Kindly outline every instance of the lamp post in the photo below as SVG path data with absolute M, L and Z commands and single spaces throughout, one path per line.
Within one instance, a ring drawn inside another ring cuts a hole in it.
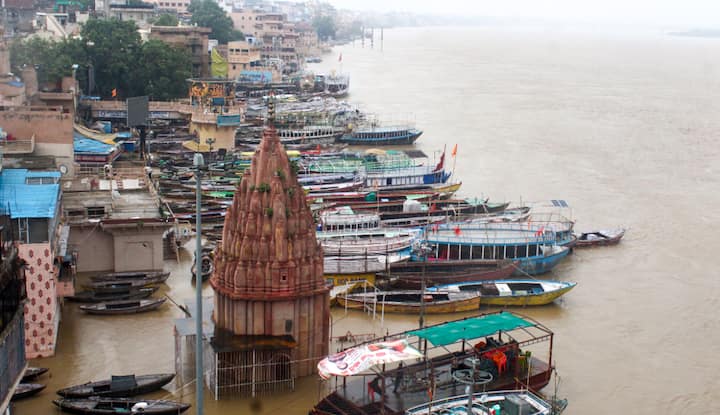
M 193 165 L 195 169 L 196 189 L 196 250 L 195 254 L 196 264 L 196 363 L 196 406 L 198 415 L 203 415 L 203 345 L 202 338 L 203 334 L 202 291 L 202 279 L 198 277 L 202 271 L 202 258 L 201 251 L 202 247 L 201 220 L 201 169 L 204 164 L 202 153 L 196 153 L 194 156 Z

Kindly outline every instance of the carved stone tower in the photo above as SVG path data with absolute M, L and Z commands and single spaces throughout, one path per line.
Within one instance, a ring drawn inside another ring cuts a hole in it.
M 274 112 L 272 102 L 269 107 L 268 123 L 249 170 L 245 171 L 226 216 L 222 241 L 216 252 L 214 273 L 210 281 L 215 293 L 214 318 L 217 338 L 235 339 L 229 342 L 243 350 L 263 350 L 267 359 L 277 361 L 271 353 L 281 353 L 293 363 L 290 370 L 293 376 L 304 376 L 314 373 L 317 361 L 328 353 L 329 333 L 329 294 L 324 282 L 322 249 L 316 239 L 314 222 L 302 188 L 298 182 L 296 172 L 279 140 L 273 121 Z

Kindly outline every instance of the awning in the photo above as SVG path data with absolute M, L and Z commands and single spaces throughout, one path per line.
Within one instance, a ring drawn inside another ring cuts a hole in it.
M 494 334 L 500 331 L 510 331 L 519 328 L 535 326 L 535 323 L 531 322 L 509 312 L 502 312 L 497 314 L 493 314 L 451 322 L 409 332 L 407 334 L 412 336 L 416 336 L 428 340 L 433 346 L 443 346 L 454 343 L 460 340 L 471 340 L 480 338 Z

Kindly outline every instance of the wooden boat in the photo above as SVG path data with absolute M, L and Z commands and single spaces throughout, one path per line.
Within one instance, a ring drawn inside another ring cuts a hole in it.
M 83 288 L 97 292 L 102 292 L 106 293 L 113 292 L 119 292 L 126 291 L 132 288 L 139 288 L 162 283 L 169 277 L 165 276 L 161 276 L 159 277 L 155 277 L 139 279 L 123 279 L 125 280 L 118 279 L 112 280 L 94 281 L 83 285 Z
M 326 255 L 361 255 L 384 254 L 396 252 L 409 248 L 419 235 L 419 231 L 412 229 L 402 229 L 378 228 L 376 229 L 368 229 L 350 233 L 344 232 L 318 232 L 316 235 L 318 240 L 321 244 Z
M 191 404 L 166 400 L 133 399 L 127 398 L 104 398 L 92 397 L 85 399 L 62 399 L 52 400 L 54 404 L 66 412 L 84 415 L 138 414 L 169 415 L 179 414 L 189 409 Z
M 440 262 L 427 262 L 423 273 L 423 263 L 419 262 L 394 263 L 389 265 L 390 271 L 376 274 L 379 279 L 378 286 L 388 289 L 421 289 L 423 278 L 427 287 L 455 282 L 479 281 L 505 279 L 511 276 L 516 270 L 517 264 L 512 261 L 494 261 L 480 264 L 476 267 L 461 268 L 461 270 L 453 270 L 452 264 Z
M 405 415 L 449 414 L 458 414 L 488 415 L 503 414 L 544 415 L 556 415 L 560 413 L 553 407 L 552 403 L 547 401 L 527 390 L 511 390 L 509 391 L 485 392 L 476 393 L 471 396 L 466 394 L 453 396 L 444 399 L 436 400 L 407 409 Z
M 390 265 L 408 260 L 410 257 L 410 253 L 394 253 L 387 255 L 354 255 L 332 256 L 324 256 L 324 272 L 326 275 L 330 274 L 334 275 L 359 274 L 374 274 L 381 271 L 387 270 Z
M 106 302 L 90 305 L 80 306 L 80 309 L 90 314 L 112 315 L 117 314 L 130 314 L 144 312 L 159 308 L 166 300 L 166 298 L 162 298 L 158 299 L 132 300 Z
M 171 373 L 163 373 L 159 374 L 111 376 L 110 379 L 87 383 L 66 388 L 57 391 L 57 394 L 65 398 L 86 398 L 91 396 L 112 397 L 125 397 L 148 393 L 158 390 L 168 383 L 174 378 L 175 374 Z
M 22 378 L 22 382 L 26 382 L 35 379 L 40 376 L 47 372 L 49 370 L 48 368 L 40 367 L 28 367 L 25 371 Z
M 336 298 L 339 306 L 352 309 L 367 310 L 374 310 L 379 313 L 391 313 L 419 314 L 423 306 L 426 314 L 435 314 L 461 312 L 478 310 L 480 303 L 480 294 L 476 292 L 446 291 L 423 292 L 419 290 L 405 290 L 401 291 L 377 291 L 361 293 L 339 294 Z
M 17 387 L 15 391 L 11 400 L 14 401 L 26 398 L 34 395 L 38 393 L 42 390 L 46 388 L 46 385 L 34 383 L 20 383 Z
M 91 280 L 96 281 L 118 280 L 133 279 L 131 280 L 142 279 L 157 279 L 161 282 L 165 281 L 169 277 L 170 273 L 169 272 L 153 271 L 139 271 L 135 272 L 124 272 L 108 273 L 96 276 L 89 277 Z
M 65 297 L 65 299 L 73 302 L 88 303 L 95 303 L 109 301 L 140 300 L 148 297 L 159 289 L 156 287 L 150 287 L 146 288 L 132 288 L 125 291 L 117 292 L 104 292 L 86 291 L 78 292 L 73 296 Z
M 479 281 L 455 283 L 436 286 L 427 289 L 428 292 L 442 291 L 455 292 L 474 292 L 480 294 L 480 305 L 506 306 L 522 306 L 545 305 L 552 302 L 569 291 L 576 286 L 576 282 L 545 281 L 530 279 L 516 279 L 514 280 Z
M 604 230 L 589 232 L 584 232 L 577 235 L 577 240 L 576 247 L 601 246 L 618 244 L 624 235 L 626 231 L 623 227 L 619 229 L 611 230 Z
M 459 380 L 463 372 L 472 369 L 471 373 L 486 372 L 491 375 L 490 381 L 478 388 L 488 391 L 504 391 L 521 389 L 540 390 L 550 382 L 554 369 L 552 365 L 554 336 L 552 331 L 537 321 L 519 314 L 503 311 L 480 315 L 383 336 L 341 351 L 321 360 L 318 365 L 321 376 L 346 376 L 342 381 L 328 383 L 331 392 L 319 401 L 309 413 L 317 415 L 338 413 L 337 408 L 343 408 L 343 413 L 374 415 L 385 414 L 402 415 L 406 410 L 428 403 L 428 386 L 434 386 L 433 402 L 450 398 L 465 390 L 465 384 Z M 404 361 L 402 368 L 396 363 L 375 364 L 372 370 L 351 370 L 356 362 L 364 360 L 389 362 L 407 358 L 391 359 L 392 349 L 378 357 L 375 352 L 389 349 L 388 345 L 399 343 L 420 346 L 422 357 Z M 432 415 L 469 414 L 463 411 L 453 412 L 431 412 Z M 368 383 L 373 383 L 374 396 L 368 393 Z M 513 413 L 502 410 L 502 414 Z M 339 373 L 335 368 L 346 371 Z M 472 412 L 477 415 L 483 412 Z

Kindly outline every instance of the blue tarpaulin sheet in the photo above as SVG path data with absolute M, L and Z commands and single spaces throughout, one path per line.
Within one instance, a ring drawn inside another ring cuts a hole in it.
M 10 215 L 11 219 L 22 218 L 54 218 L 60 189 L 59 184 L 26 184 L 27 178 L 50 178 L 56 181 L 60 176 L 60 172 L 30 172 L 25 169 L 3 169 L 0 175 L 0 212 Z
M 104 143 L 100 141 L 85 137 L 79 134 L 75 133 L 74 138 L 74 153 L 96 154 L 100 154 L 105 155 L 112 153 L 114 149 L 114 146 Z

